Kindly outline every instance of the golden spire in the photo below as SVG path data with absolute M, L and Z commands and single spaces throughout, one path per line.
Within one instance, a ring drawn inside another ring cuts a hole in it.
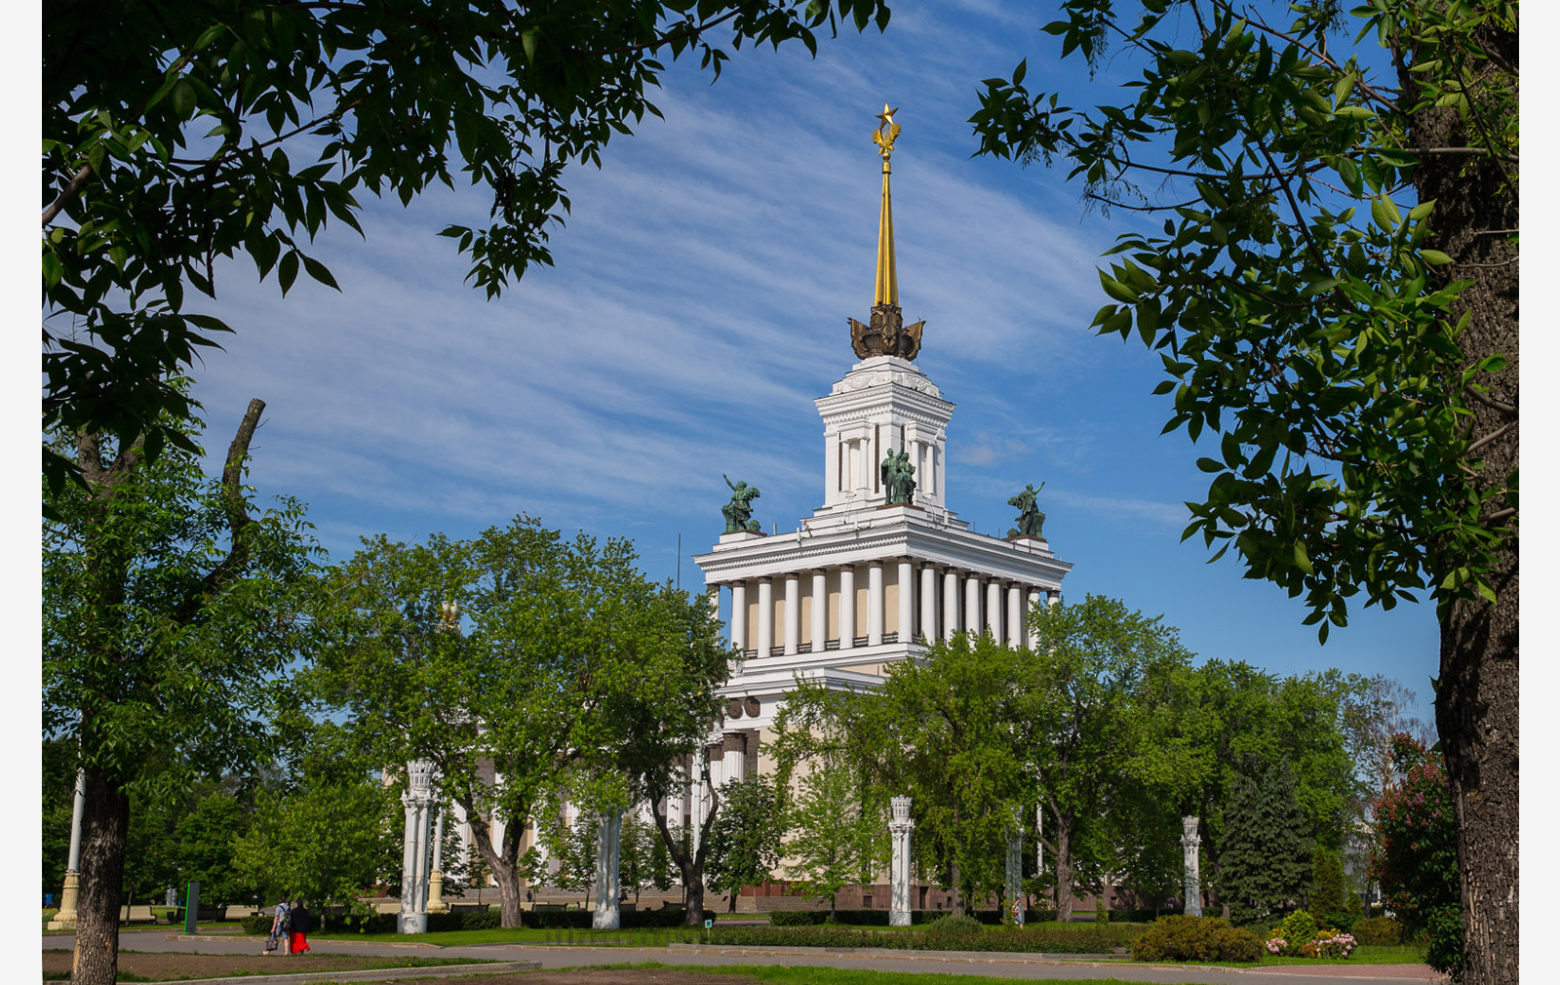
M 924 321 L 904 326 L 898 302 L 890 192 L 890 157 L 901 128 L 892 118 L 897 111 L 885 104 L 882 113 L 877 115 L 881 125 L 873 134 L 873 141 L 879 148 L 883 176 L 874 301 L 867 325 L 848 317 L 853 350 L 861 360 L 884 355 L 912 361 L 918 353 Z
M 883 112 L 877 115 L 881 125 L 873 134 L 873 142 L 878 145 L 882 163 L 882 188 L 876 270 L 874 305 L 898 306 L 890 189 L 890 157 L 894 149 L 894 143 L 902 127 L 892 119 L 898 109 L 891 109 L 885 101 Z

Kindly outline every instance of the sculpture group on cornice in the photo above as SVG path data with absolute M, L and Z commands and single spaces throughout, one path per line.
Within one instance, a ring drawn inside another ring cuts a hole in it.
M 1008 500 L 1008 504 L 1021 511 L 1015 521 L 1019 526 L 1009 530 L 1007 537 L 1012 538 L 1021 537 L 1042 539 L 1042 528 L 1046 515 L 1037 508 L 1037 496 L 1046 483 L 1042 482 L 1038 489 L 1031 483 L 1021 492 Z
M 732 492 L 731 500 L 721 509 L 726 522 L 724 533 L 751 532 L 758 532 L 760 528 L 759 522 L 751 519 L 752 513 L 751 501 L 760 497 L 760 491 L 741 480 L 734 484 L 723 472 L 723 478 Z

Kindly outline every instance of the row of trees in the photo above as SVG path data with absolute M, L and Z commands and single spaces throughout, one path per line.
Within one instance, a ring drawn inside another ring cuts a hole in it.
M 1238 919 L 1258 919 L 1306 898 L 1316 847 L 1339 853 L 1351 828 L 1367 815 L 1380 735 L 1393 712 L 1378 683 L 1331 671 L 1281 679 L 1245 664 L 1211 660 L 1195 667 L 1174 630 L 1111 599 L 1092 596 L 1081 602 L 1036 611 L 1037 648 L 1013 650 L 983 636 L 935 643 L 924 661 L 892 665 L 881 690 L 869 694 L 801 686 L 780 717 L 778 749 L 782 790 L 794 774 L 844 846 L 856 835 L 880 841 L 831 869 L 848 882 L 864 881 L 848 872 L 855 864 L 872 879 L 886 833 L 887 799 L 896 793 L 912 795 L 916 852 L 923 874 L 974 902 L 1002 891 L 1008 837 L 1031 832 L 1036 803 L 1044 818 L 1039 827 L 1062 920 L 1070 916 L 1074 889 L 1112 883 L 1154 907 L 1181 890 L 1181 816 L 1201 818 L 1205 890 Z

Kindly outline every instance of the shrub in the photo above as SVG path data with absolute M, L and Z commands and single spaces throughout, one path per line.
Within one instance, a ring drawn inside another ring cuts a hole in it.
M 1375 946 L 1389 946 L 1402 944 L 1402 927 L 1395 919 L 1382 916 L 1371 916 L 1357 920 L 1350 931 L 1360 944 Z
M 1255 934 L 1231 926 L 1227 921 L 1217 918 L 1170 916 L 1160 918 L 1132 943 L 1132 957 L 1137 960 L 1212 961 L 1256 962 L 1264 947 Z
M 1308 946 L 1307 957 L 1330 958 L 1348 958 L 1357 944 L 1355 937 L 1332 928 L 1322 929 Z
M 1310 942 L 1316 937 L 1318 928 L 1315 920 L 1307 910 L 1297 910 L 1283 919 L 1276 930 L 1278 935 L 1290 943 L 1292 947 L 1299 948 Z
M 894 933 L 824 925 L 788 927 L 717 927 L 712 936 L 712 944 L 731 946 L 789 946 L 845 948 L 918 949 L 1049 954 L 1106 954 L 1117 948 L 1125 948 L 1137 930 L 1123 928 L 1100 932 L 1090 928 L 1075 930 L 1031 929 L 968 933 L 961 937 L 942 936 L 934 938 L 925 930 Z M 953 920 L 974 922 L 967 917 L 952 917 Z M 939 921 L 951 918 L 945 914 Z
M 927 925 L 924 935 L 928 943 L 935 945 L 964 942 L 983 933 L 984 929 L 980 921 L 970 916 L 954 914 L 948 914 Z

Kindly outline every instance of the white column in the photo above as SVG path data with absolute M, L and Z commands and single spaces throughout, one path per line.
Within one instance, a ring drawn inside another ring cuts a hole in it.
M 959 628 L 959 576 L 956 571 L 950 569 L 944 572 L 943 587 L 943 639 L 950 642 L 957 633 Z
M 406 825 L 403 849 L 403 874 L 400 912 L 398 918 L 398 932 L 408 934 L 427 933 L 428 854 L 429 842 L 428 828 L 432 764 L 424 759 L 407 762 L 409 789 L 401 798 L 406 811 Z
M 84 771 L 78 770 L 74 791 L 71 830 L 66 871 L 64 877 L 59 908 L 55 917 L 47 923 L 47 930 L 75 930 L 78 924 L 79 866 L 82 815 L 84 803 Z
M 826 453 L 825 474 L 826 490 L 825 505 L 832 505 L 840 501 L 845 484 L 842 480 L 839 467 L 840 459 L 840 439 L 837 433 L 826 434 Z
M 613 812 L 598 817 L 598 850 L 596 863 L 595 884 L 596 903 L 591 925 L 596 929 L 618 929 L 620 925 L 619 891 L 620 887 L 620 842 L 622 818 L 621 813 Z
M 868 566 L 868 605 L 867 610 L 868 632 L 868 646 L 881 646 L 884 629 L 885 597 L 883 578 L 883 562 L 874 560 Z
M 690 779 L 690 851 L 697 853 L 701 839 L 701 828 L 707 809 L 707 792 L 705 780 L 709 767 L 705 745 L 701 742 L 694 755 Z
M 732 644 L 740 653 L 750 648 L 748 644 L 746 619 L 747 611 L 746 586 L 744 582 L 734 582 L 731 586 L 731 616 L 730 623 Z
M 446 912 L 449 908 L 442 898 L 442 842 L 445 813 L 441 805 L 435 812 L 435 821 L 432 845 L 432 868 L 429 883 L 428 913 Z
M 1039 645 L 1038 626 L 1034 619 L 1032 614 L 1040 602 L 1041 594 L 1038 588 L 1031 588 L 1028 593 L 1028 599 L 1026 612 L 1027 644 L 1031 649 L 1037 649 Z
M 980 579 L 978 574 L 972 572 L 965 576 L 965 630 L 971 634 L 978 634 L 981 630 L 980 593 Z
M 929 646 L 936 638 L 937 598 L 937 581 L 935 569 L 931 564 L 923 563 L 920 570 L 920 635 Z
M 827 602 L 826 573 L 821 568 L 812 573 L 811 607 L 811 645 L 813 654 L 824 652 L 827 633 Z
M 840 638 L 839 643 L 841 650 L 854 648 L 855 626 L 855 588 L 854 567 L 846 566 L 840 569 L 840 584 L 838 605 L 839 627 Z
M 1000 645 L 1003 639 L 1002 624 L 1003 596 L 1002 587 L 999 581 L 994 579 L 986 584 L 986 627 L 995 643 Z
M 898 579 L 898 623 L 897 632 L 900 645 L 911 643 L 914 639 L 913 625 L 914 615 L 914 579 L 912 562 L 908 558 L 899 560 L 897 573 Z
M 1060 589 L 1052 589 L 1048 591 L 1048 604 L 1051 606 L 1055 606 L 1061 604 L 1061 593 Z
M 910 878 L 911 862 L 911 834 L 916 824 L 909 816 L 911 798 L 905 796 L 891 798 L 891 819 L 889 823 L 892 842 L 890 877 L 890 926 L 911 926 Z
M 742 731 L 726 731 L 723 736 L 722 777 L 722 784 L 742 780 L 745 772 L 745 737 Z
M 1198 832 L 1199 817 L 1194 816 L 1183 816 L 1183 874 L 1184 914 L 1188 916 L 1201 916 L 1199 847 L 1200 839 Z
M 785 575 L 785 635 L 784 639 L 786 656 L 790 656 L 796 653 L 802 639 L 802 585 L 796 573 Z
M 758 612 L 757 657 L 761 659 L 770 656 L 773 645 L 773 604 L 772 581 L 768 578 L 759 579 L 758 592 Z
M 1017 649 L 1023 645 L 1023 625 L 1024 621 L 1023 604 L 1023 593 L 1020 585 L 1014 584 L 1007 587 L 1007 644 L 1010 648 Z

